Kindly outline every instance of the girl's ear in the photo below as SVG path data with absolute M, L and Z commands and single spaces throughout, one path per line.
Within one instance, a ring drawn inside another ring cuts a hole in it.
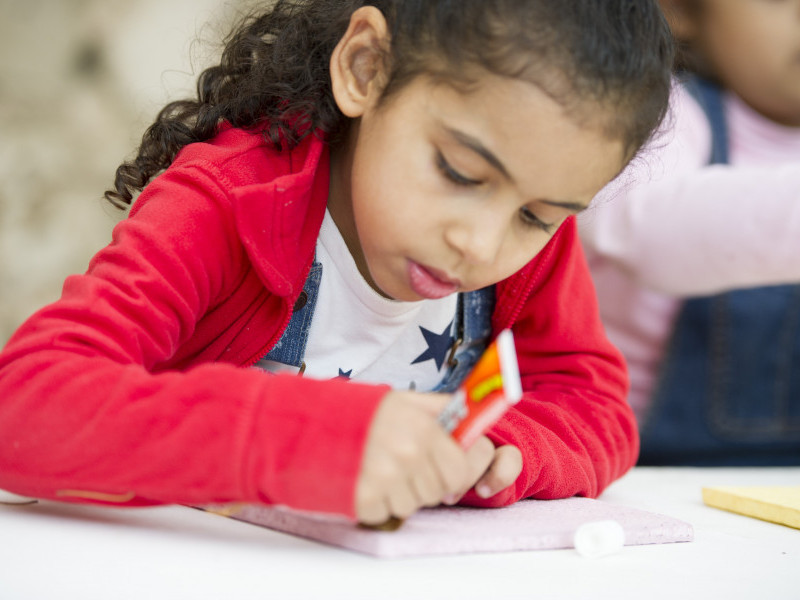
M 385 58 L 389 44 L 389 36 L 386 21 L 380 10 L 373 6 L 364 6 L 353 12 L 347 30 L 333 51 L 330 62 L 330 71 L 333 95 L 340 110 L 350 118 L 360 117 L 368 107 L 378 99 L 385 82 Z
M 697 0 L 660 0 L 661 5 L 668 22 L 673 35 L 678 40 L 684 42 L 690 42 L 694 41 L 698 33 L 698 25 L 699 13 L 701 9 Z

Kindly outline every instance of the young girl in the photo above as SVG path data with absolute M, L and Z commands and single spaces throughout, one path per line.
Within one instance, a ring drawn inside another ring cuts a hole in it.
M 671 137 L 658 140 L 651 159 L 641 163 L 662 171 L 648 183 L 633 185 L 612 199 L 600 201 L 582 224 L 582 237 L 585 241 L 607 331 L 628 359 L 631 376 L 631 402 L 642 424 L 642 462 L 661 464 L 797 464 L 800 460 L 800 371 L 796 368 L 800 350 L 800 216 L 800 0 L 666 0 L 662 3 L 685 53 L 680 58 L 684 75 L 674 94 Z
M 124 207 L 144 188 L 108 246 L 94 257 L 85 275 L 67 278 L 61 300 L 41 310 L 19 329 L 0 356 L 0 488 L 36 498 L 118 504 L 260 502 L 342 514 L 373 524 L 445 501 L 497 507 L 527 497 L 595 496 L 634 463 L 639 445 L 634 419 L 625 401 L 627 381 L 621 358 L 604 337 L 573 217 L 627 163 L 662 119 L 668 97 L 672 42 L 656 3 L 642 0 L 518 1 L 284 0 L 246 22 L 230 40 L 220 64 L 200 75 L 198 100 L 169 104 L 146 134 L 136 157 L 119 168 L 110 200 Z M 507 326 L 514 329 L 526 397 L 490 433 L 464 452 L 436 423 L 448 392 L 455 389 L 493 336 Z

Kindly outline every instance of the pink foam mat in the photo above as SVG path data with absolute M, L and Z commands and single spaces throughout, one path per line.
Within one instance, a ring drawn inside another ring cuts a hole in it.
M 349 521 L 338 517 L 297 512 L 286 508 L 255 505 L 215 505 L 202 508 L 231 518 L 332 545 L 379 557 L 394 558 L 452 554 L 572 548 L 575 531 L 583 524 L 597 521 L 612 520 L 620 524 L 625 532 L 625 545 L 633 545 L 687 542 L 694 538 L 691 524 L 667 516 L 587 498 L 571 498 L 560 500 L 524 500 L 503 509 L 481 509 L 462 507 L 440 507 L 420 510 L 395 531 L 380 531 L 361 528 Z

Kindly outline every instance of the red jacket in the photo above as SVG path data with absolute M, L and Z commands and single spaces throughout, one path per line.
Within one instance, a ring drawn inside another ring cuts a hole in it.
M 61 299 L 37 312 L 17 331 L 0 355 L 0 488 L 27 496 L 63 500 L 139 505 L 159 503 L 262 502 L 353 515 L 355 482 L 370 420 L 387 387 L 340 381 L 317 381 L 292 375 L 270 376 L 249 368 L 279 339 L 309 270 L 327 198 L 329 167 L 326 146 L 311 136 L 292 153 L 276 153 L 256 134 L 228 128 L 210 142 L 186 146 L 170 168 L 146 187 L 128 217 L 115 228 L 112 243 L 93 257 L 86 274 L 67 278 Z M 568 220 L 539 255 L 517 274 L 497 285 L 494 332 L 513 325 L 526 397 L 490 433 L 494 442 L 518 445 L 524 457 L 524 469 L 514 486 L 486 501 L 470 494 L 464 501 L 480 505 L 505 505 L 524 497 L 553 498 L 597 494 L 634 464 L 639 447 L 634 418 L 626 403 L 627 381 L 622 359 L 605 338 L 597 313 L 593 289 L 572 220 Z

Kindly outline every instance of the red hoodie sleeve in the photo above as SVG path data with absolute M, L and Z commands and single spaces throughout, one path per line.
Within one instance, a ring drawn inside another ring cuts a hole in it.
M 633 466 L 638 455 L 639 439 L 634 416 L 626 401 L 628 385 L 627 373 L 622 356 L 607 340 L 599 317 L 593 284 L 576 233 L 574 219 L 570 218 L 560 229 L 548 245 L 522 273 L 498 286 L 497 306 L 493 320 L 496 330 L 513 325 L 524 392 L 522 400 L 494 427 L 489 436 L 496 445 L 513 444 L 522 451 L 524 468 L 515 484 L 486 501 L 472 493 L 463 500 L 466 504 L 501 507 L 527 497 L 549 499 L 578 496 L 596 497 L 612 482 Z
M 264 502 L 353 516 L 355 483 L 369 424 L 386 388 L 338 381 L 321 382 L 290 376 L 275 376 L 230 364 L 209 362 L 184 370 L 159 370 L 191 336 L 199 319 L 224 300 L 242 271 L 245 260 L 224 190 L 199 171 L 175 170 L 151 183 L 147 193 L 175 199 L 168 210 L 155 200 L 116 227 L 113 242 L 94 258 L 86 274 L 67 278 L 61 299 L 32 316 L 17 332 L 0 355 L 0 488 L 27 496 L 60 500 L 139 505 L 158 503 Z

